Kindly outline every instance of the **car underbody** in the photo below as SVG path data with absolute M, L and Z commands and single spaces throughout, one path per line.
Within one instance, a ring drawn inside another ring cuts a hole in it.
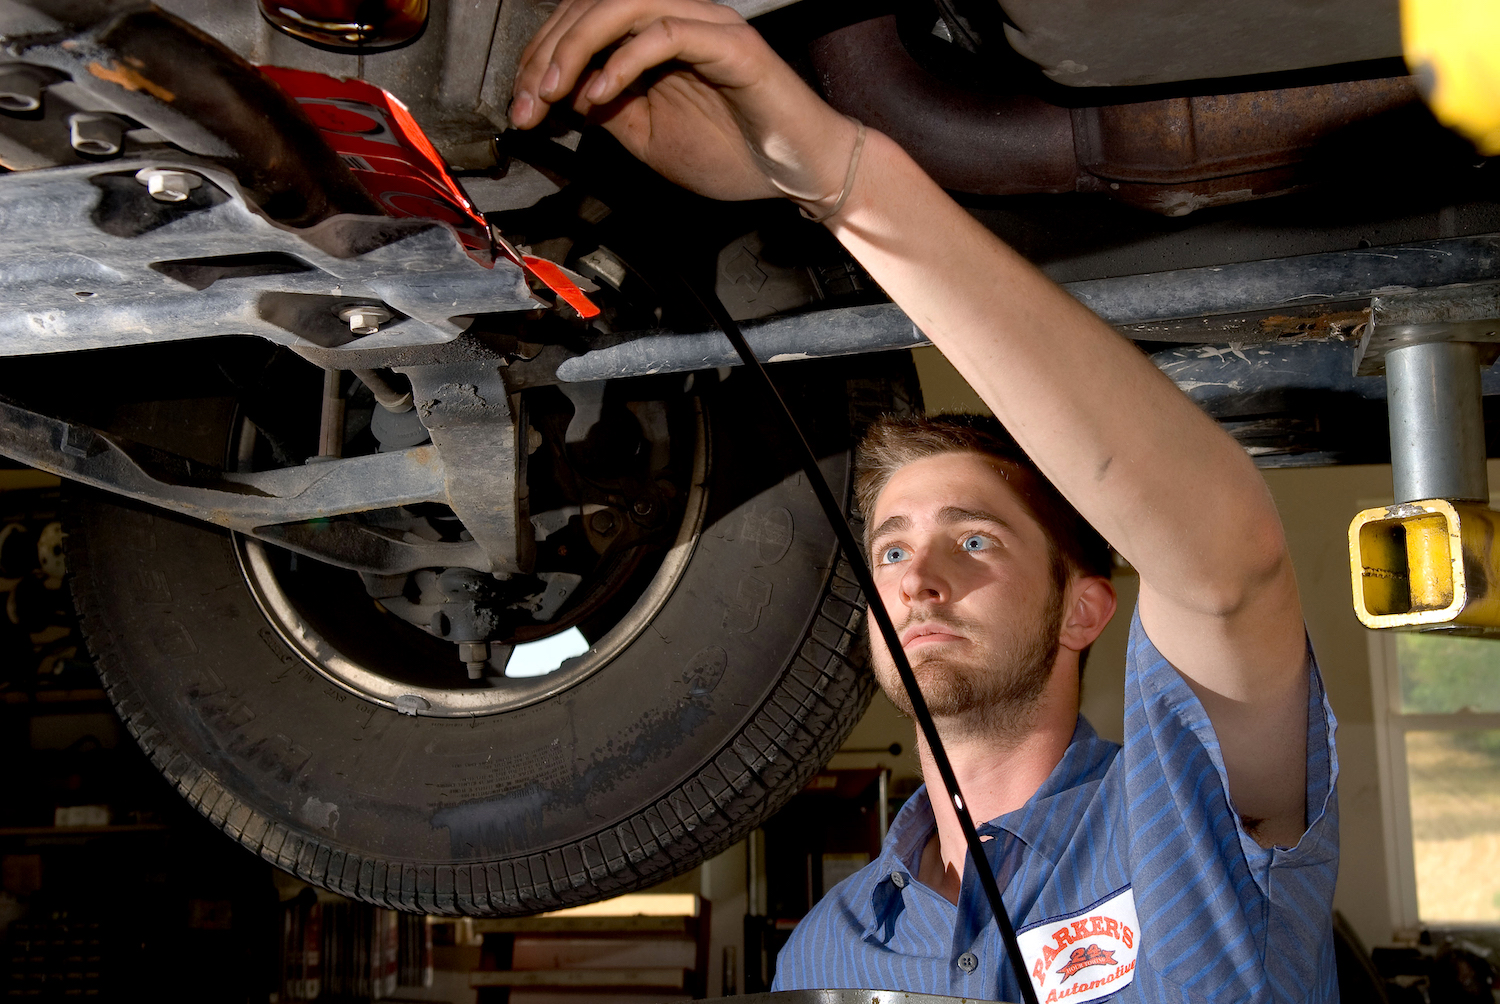
M 274 28 L 253 5 L 25 1 L 0 7 L 0 453 L 79 484 L 73 549 L 81 608 L 116 707 L 171 780 L 234 838 L 301 877 L 359 898 L 428 912 L 524 913 L 639 887 L 690 867 L 773 812 L 837 747 L 872 693 L 860 656 L 861 601 L 799 473 L 780 459 L 765 403 L 738 385 L 738 357 L 693 297 L 712 288 L 786 386 L 832 480 L 847 494 L 850 443 L 876 414 L 920 407 L 908 353 L 928 340 L 822 229 L 783 204 L 711 204 L 652 176 L 597 127 L 561 116 L 540 135 L 507 130 L 510 81 L 521 50 L 550 8 L 533 0 L 432 3 L 421 35 L 398 49 L 330 52 Z M 916 3 L 870 8 L 735 3 L 837 108 L 894 137 L 974 214 L 1130 339 L 1265 467 L 1387 461 L 1385 355 L 1429 341 L 1500 344 L 1500 213 L 1494 165 L 1433 121 L 1401 63 L 1393 6 L 1248 4 L 1247 27 L 1221 22 L 1184 41 L 1181 17 L 1107 4 Z M 359 736 L 382 738 L 389 755 L 354 753 Z M 1500 375 L 1484 367 L 1480 393 L 1500 396 Z

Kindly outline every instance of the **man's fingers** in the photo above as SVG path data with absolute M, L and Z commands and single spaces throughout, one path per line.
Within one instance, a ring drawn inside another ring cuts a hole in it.
M 552 81 L 547 79 L 553 61 L 553 51 L 557 43 L 580 17 L 597 4 L 598 0 L 564 0 L 531 40 L 522 54 L 513 89 L 511 116 L 513 124 L 525 129 L 540 122 L 547 114 L 551 103 L 540 97 L 542 90 L 551 90 Z
M 556 40 L 551 52 L 551 63 L 558 68 L 555 74 L 550 73 L 550 67 L 541 69 L 536 78 L 539 87 L 544 77 L 551 86 L 537 95 L 545 101 L 556 102 L 573 90 L 579 77 L 595 55 L 627 37 L 638 34 L 663 17 L 719 24 L 744 23 L 732 9 L 707 0 L 606 0 L 587 7 Z M 532 63 L 541 63 L 540 50 Z
M 562 0 L 528 42 L 517 63 L 519 73 L 543 45 L 547 45 L 547 51 L 550 59 L 550 48 L 549 39 L 553 44 L 558 36 L 557 27 L 569 25 L 582 13 L 582 9 L 597 0 Z
M 710 83 L 733 86 L 750 83 L 732 71 L 741 67 L 738 60 L 726 61 L 732 39 L 727 33 L 735 30 L 733 25 L 667 17 L 657 17 L 612 53 L 602 68 L 585 87 L 581 96 L 591 104 L 606 103 L 616 98 L 639 76 L 657 66 L 673 60 L 691 64 Z

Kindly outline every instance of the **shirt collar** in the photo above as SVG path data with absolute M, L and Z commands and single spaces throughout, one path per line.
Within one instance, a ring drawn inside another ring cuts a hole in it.
M 1062 757 L 1033 796 L 1021 807 L 978 826 L 981 836 L 1005 830 L 1025 843 L 1033 852 L 1042 854 L 1055 863 L 1059 862 L 1067 847 L 1082 815 L 1093 801 L 1089 797 L 1080 797 L 1080 789 L 1097 789 L 1121 747 L 1117 744 L 1099 737 L 1089 722 L 1080 714 L 1070 743 Z
M 1121 747 L 1098 736 L 1089 722 L 1080 714 L 1067 750 L 1034 795 L 1020 808 L 977 826 L 980 836 L 997 835 L 1002 829 L 1020 839 L 1033 851 L 1058 862 L 1076 826 L 1076 818 L 1092 800 L 1070 796 L 1083 786 L 1097 787 Z M 890 825 L 887 838 L 877 862 L 879 868 L 872 892 L 872 921 L 863 934 L 867 939 L 887 940 L 903 901 L 902 892 L 916 881 L 922 852 L 936 825 L 928 790 L 924 784 L 908 799 Z M 900 874 L 900 887 L 894 876 Z

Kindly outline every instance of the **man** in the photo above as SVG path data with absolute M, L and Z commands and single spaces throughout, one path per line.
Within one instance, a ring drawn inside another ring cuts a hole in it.
M 1337 865 L 1332 719 L 1306 645 L 1297 589 L 1277 513 L 1264 483 L 1244 453 L 1126 341 L 976 223 L 888 139 L 835 113 L 731 10 L 703 0 L 564 0 L 522 55 L 511 114 L 518 128 L 537 125 L 554 102 L 570 102 L 671 181 L 724 200 L 786 196 L 828 227 L 969 381 L 1020 448 L 978 423 L 884 425 L 863 451 L 860 491 L 876 581 L 932 710 L 972 816 L 981 826 L 1029 971 L 1012 972 L 947 800 L 919 795 L 899 814 L 881 859 L 831 892 L 803 922 L 779 960 L 778 987 L 874 987 L 1016 1001 L 1027 977 L 1044 1000 L 1336 1000 L 1329 904 Z M 1124 749 L 1100 741 L 1078 716 L 1079 659 L 1114 613 L 1115 597 L 1083 519 L 1140 572 L 1140 596 L 1131 634 Z M 894 700 L 903 700 L 879 632 L 872 632 L 877 673 Z M 938 780 L 920 743 L 928 784 Z

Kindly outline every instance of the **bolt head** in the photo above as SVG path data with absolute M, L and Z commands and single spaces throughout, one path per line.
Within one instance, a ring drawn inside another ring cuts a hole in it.
M 343 309 L 338 316 L 349 325 L 351 333 L 357 336 L 365 336 L 377 333 L 382 325 L 392 319 L 391 312 L 381 307 L 358 306 Z
M 601 535 L 608 535 L 614 531 L 616 523 L 614 514 L 608 510 L 600 510 L 593 513 L 590 517 L 590 526 L 597 533 Z
M 152 198 L 160 202 L 175 203 L 186 201 L 194 188 L 202 186 L 202 178 L 192 172 L 161 168 L 145 168 L 136 173 L 136 180 L 145 185 Z
M 634 512 L 637 516 L 644 517 L 650 515 L 654 508 L 653 503 L 648 499 L 640 499 L 635 502 L 632 508 Z
M 24 69 L 0 72 L 0 110 L 19 113 L 35 112 L 40 109 L 43 88 L 42 81 L 34 74 Z
M 75 113 L 69 117 L 70 139 L 71 146 L 80 153 L 95 156 L 114 156 L 122 150 L 124 132 L 122 123 L 115 116 L 87 113 Z

